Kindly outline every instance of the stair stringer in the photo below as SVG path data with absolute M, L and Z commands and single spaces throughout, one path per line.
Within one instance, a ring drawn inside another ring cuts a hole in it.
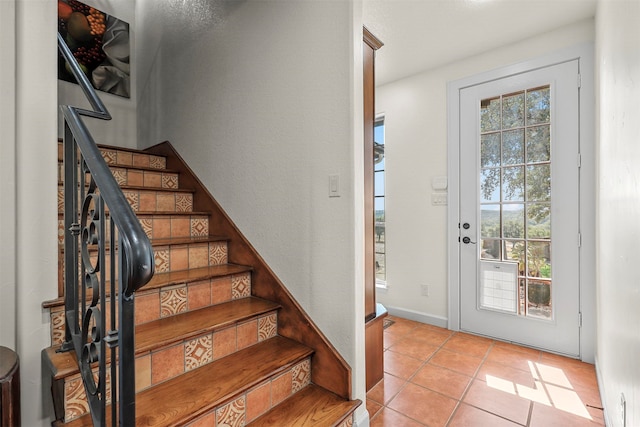
M 195 189 L 193 210 L 211 212 L 209 227 L 211 234 L 222 235 L 229 237 L 229 247 L 233 247 L 233 251 L 229 251 L 228 263 L 253 266 L 252 287 L 252 295 L 279 303 L 282 307 L 278 316 L 278 330 L 280 335 L 305 344 L 315 351 L 312 361 L 313 365 L 311 381 L 316 384 L 346 399 L 352 399 L 351 386 L 351 368 L 292 295 L 248 240 L 242 233 L 172 145 L 166 141 L 143 150 L 151 154 L 167 156 L 167 168 L 180 172 L 181 185 Z

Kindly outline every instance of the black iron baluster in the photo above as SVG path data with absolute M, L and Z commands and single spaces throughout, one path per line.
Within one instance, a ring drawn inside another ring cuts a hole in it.
M 64 116 L 64 194 L 65 252 L 65 339 L 61 351 L 75 350 L 94 426 L 106 425 L 106 406 L 111 403 L 111 425 L 135 425 L 135 411 L 134 292 L 150 280 L 154 271 L 154 259 L 151 244 L 100 153 L 80 115 L 109 120 L 110 116 L 59 33 L 58 46 L 94 110 L 89 110 L 68 106 L 60 106 Z M 90 365 L 98 362 L 97 379 Z M 110 267 L 107 269 L 107 248 Z M 107 325 L 107 310 L 111 317 Z M 107 371 L 107 362 L 112 363 Z M 107 237 L 106 223 L 109 228 Z

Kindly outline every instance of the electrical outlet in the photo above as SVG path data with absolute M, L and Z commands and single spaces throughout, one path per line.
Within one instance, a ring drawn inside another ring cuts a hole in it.
M 623 393 L 621 393 L 620 400 L 620 414 L 622 425 L 622 427 L 626 427 L 626 401 L 625 397 Z
M 432 205 L 437 206 L 442 206 L 447 205 L 447 193 L 445 192 L 434 192 L 432 193 L 431 194 L 431 201 Z
M 429 295 L 429 285 L 424 284 L 422 285 L 421 286 L 421 295 L 424 296 L 428 297 Z

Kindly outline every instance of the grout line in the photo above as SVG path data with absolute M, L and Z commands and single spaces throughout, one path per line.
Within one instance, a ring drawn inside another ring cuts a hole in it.
M 534 404 L 534 402 L 532 401 L 530 401 L 529 411 L 526 423 L 526 426 L 530 426 L 531 421 L 532 419 L 532 415 Z
M 495 347 L 496 341 L 492 339 L 490 345 L 486 351 L 474 373 L 470 376 L 454 371 L 452 371 L 470 378 L 470 379 L 461 396 L 457 400 L 451 397 L 434 390 L 424 387 L 426 389 L 437 394 L 439 394 L 449 399 L 457 401 L 444 426 L 449 424 L 457 412 L 473 383 L 477 379 L 477 375 L 487 359 L 491 351 Z M 394 395 L 389 399 L 389 403 L 393 401 L 407 386 L 410 382 L 413 384 L 412 380 L 429 362 L 454 336 L 458 335 L 459 332 L 453 331 L 437 348 L 429 357 L 424 360 L 410 377 L 406 379 L 400 379 L 405 382 Z M 398 337 L 398 342 L 407 337 L 417 329 L 418 324 L 405 333 Z M 506 420 L 514 422 L 499 415 L 466 403 L 470 406 Z M 376 418 L 387 405 L 383 404 L 382 408 L 376 413 L 372 419 Z M 417 421 L 407 415 L 400 413 L 404 416 L 415 421 Z M 386 353 L 396 342 L 388 347 L 385 351 Z M 413 357 L 401 353 L 397 353 L 404 356 Z M 449 368 L 433 365 L 445 369 Z M 392 324 L 389 328 L 394 326 Z
M 469 406 L 518 425 L 527 427 L 531 424 L 534 405 L 535 401 L 530 401 L 526 424 L 521 424 L 497 414 L 463 401 L 467 396 L 474 381 L 483 381 L 477 376 L 487 360 L 493 349 L 499 348 L 499 341 L 494 339 L 489 338 L 490 344 L 480 362 L 477 368 L 471 377 L 460 372 L 452 371 L 470 378 L 469 382 L 458 399 L 453 398 L 430 388 L 415 384 L 440 395 L 456 401 L 456 403 L 445 425 L 449 425 L 464 403 Z M 402 385 L 394 395 L 387 400 L 390 404 L 408 385 L 417 375 L 434 357 L 439 352 L 443 349 L 447 343 L 461 332 L 449 331 L 450 335 L 436 347 L 432 354 L 420 363 L 415 372 L 406 379 L 395 376 L 385 371 L 385 375 L 389 375 L 402 381 Z M 419 322 L 412 321 L 415 326 L 408 329 L 405 333 L 396 335 L 388 334 L 396 339 L 384 351 L 394 352 L 391 347 L 417 333 L 416 330 L 419 326 Z M 382 411 L 386 408 L 409 419 L 413 420 L 423 425 L 420 421 L 415 420 L 406 414 L 395 410 L 383 403 L 375 402 L 381 405 L 379 410 L 371 419 L 377 418 Z M 543 362 L 544 351 L 537 351 L 537 357 L 530 354 L 527 355 L 534 361 Z M 512 350 L 526 354 L 529 352 L 523 351 L 519 351 L 519 344 L 509 343 L 515 346 Z M 397 354 L 419 360 L 415 357 L 404 353 L 398 352 Z M 396 325 L 406 319 L 397 318 Z M 438 365 L 432 365 L 442 369 L 450 369 L 446 367 Z M 449 351 L 467 355 L 467 353 L 461 353 L 457 351 L 446 349 Z M 446 329 L 436 327 L 436 329 L 446 331 Z M 546 384 L 542 381 L 544 389 L 546 390 Z M 505 368 L 511 366 L 504 364 Z M 472 354 L 467 356 L 477 357 Z

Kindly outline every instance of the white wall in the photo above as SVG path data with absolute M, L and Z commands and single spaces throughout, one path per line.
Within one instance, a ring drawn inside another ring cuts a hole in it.
M 8 131 L 15 130 L 15 138 L 2 138 L 2 166 L 7 162 L 14 162 L 14 181 L 4 182 L 4 170 L 2 186 L 2 235 L 15 231 L 15 240 L 3 241 L 3 262 L 6 250 L 14 264 L 7 272 L 15 279 L 13 292 L 9 280 L 9 293 L 14 292 L 12 316 L 5 324 L 4 302 L 5 263 L 2 263 L 3 295 L 1 344 L 16 349 L 20 358 L 21 380 L 22 426 L 49 426 L 50 421 L 43 408 L 42 394 L 50 392 L 42 388 L 40 351 L 50 344 L 48 311 L 41 309 L 41 302 L 56 297 L 57 283 L 57 172 L 56 121 L 57 97 L 55 73 L 46 70 L 56 70 L 56 3 L 49 0 L 6 0 L 1 2 L 0 26 L 3 39 L 5 28 L 15 28 L 15 38 L 9 36 L 7 43 L 15 43 L 15 52 L 3 49 L 3 68 L 15 64 L 15 82 L 13 96 L 0 98 L 2 112 L 14 110 L 15 114 L 8 119 Z M 4 199 L 5 191 L 14 195 L 15 203 Z M 14 343 L 4 341 L 7 336 L 13 334 Z M 2 123 L 3 134 L 5 130 L 5 116 Z M 7 82 L 4 73 L 0 83 Z M 14 154 L 9 158 L 4 158 L 5 153 Z
M 94 138 L 98 144 L 102 144 L 133 148 L 137 147 L 137 117 L 136 113 L 137 103 L 137 88 L 136 69 L 138 65 L 138 60 L 134 54 L 137 35 L 135 21 L 135 2 L 128 0 L 82 0 L 83 3 L 87 4 L 128 23 L 130 28 L 131 70 L 131 98 L 126 98 L 100 91 L 97 92 L 112 116 L 112 120 L 106 121 L 89 119 L 86 123 Z M 58 96 L 60 104 L 77 105 L 91 108 L 79 85 L 63 81 L 58 79 Z M 59 123 L 58 136 L 62 137 L 64 131 L 63 126 L 62 115 L 59 113 Z
M 169 139 L 207 187 L 353 369 L 355 396 L 364 400 L 363 303 L 362 276 L 355 266 L 361 266 L 362 248 L 354 237 L 360 221 L 357 208 L 362 202 L 361 174 L 355 180 L 356 162 L 362 163 L 362 114 L 361 5 L 350 1 L 330 2 L 253 1 L 231 2 L 192 1 L 189 9 L 178 9 L 172 1 L 142 0 L 137 1 L 138 32 L 145 35 L 137 48 L 140 59 L 140 101 L 138 121 L 143 146 Z M 328 198 L 328 175 L 340 174 L 341 198 Z M 158 26 L 164 29 L 161 40 L 150 37 Z
M 597 125 L 599 129 L 598 166 L 597 264 L 598 324 L 596 363 L 608 425 L 615 427 L 624 425 L 620 413 L 620 396 L 625 394 L 627 409 L 626 426 L 640 426 L 640 366 L 638 359 L 640 352 L 640 271 L 637 269 L 640 208 L 640 114 L 640 3 L 636 1 L 602 1 L 598 5 L 596 32 L 597 48 L 596 54 L 599 110 Z
M 594 40 L 594 24 L 592 19 L 581 22 L 436 69 L 381 86 L 376 89 L 376 112 L 385 115 L 386 192 L 387 290 L 378 292 L 378 301 L 384 304 L 392 313 L 443 326 L 447 326 L 447 207 L 431 205 L 431 177 L 447 175 L 447 82 L 526 60 L 566 47 Z M 429 296 L 421 296 L 421 285 L 429 285 Z
M 16 285 L 15 226 L 16 222 L 15 201 L 16 194 L 15 189 L 15 163 L 16 159 L 15 150 L 16 125 L 15 120 L 16 95 L 15 48 L 15 15 L 16 11 L 15 0 L 0 2 L 0 50 L 4 58 L 4 66 L 0 67 L 0 130 L 0 194 L 0 198 L 3 202 L 0 206 L 0 241 L 4 243 L 0 248 L 0 309 L 0 346 L 16 349 L 16 298 Z

